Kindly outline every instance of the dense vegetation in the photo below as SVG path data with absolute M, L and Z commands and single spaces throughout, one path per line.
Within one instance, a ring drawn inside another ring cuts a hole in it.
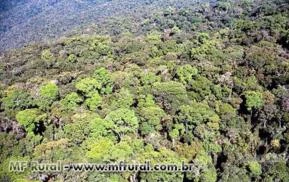
M 85 28 L 91 24 L 96 25 L 102 25 L 96 28 L 101 30 L 103 22 L 112 19 L 110 18 L 131 17 L 140 17 L 145 16 L 166 7 L 182 7 L 194 5 L 197 0 L 180 2 L 173 0 L 168 1 L 166 0 L 68 0 L 70 1 L 60 0 L 0 0 L 0 52 L 13 48 L 19 48 L 29 43 L 34 42 L 45 41 L 51 39 L 56 39 L 62 36 L 68 36 L 72 34 L 78 34 L 79 30 L 86 32 L 91 32 L 91 28 Z
M 199 181 L 289 181 L 289 50 L 289 2 L 285 0 L 245 0 L 231 1 L 221 0 L 214 3 L 198 3 L 194 6 L 183 6 L 159 10 L 151 14 L 147 12 L 136 18 L 132 16 L 115 18 L 107 21 L 95 33 L 64 38 L 49 44 L 39 44 L 8 52 L 0 58 L 0 75 L 1 79 L 0 92 L 1 103 L 0 118 L 0 180 L 13 181 L 20 179 L 27 181 L 37 180 L 82 181 Z M 97 173 L 93 172 L 36 173 L 32 173 L 28 170 L 23 173 L 15 173 L 9 172 L 8 164 L 10 160 L 23 160 L 47 162 L 55 162 L 59 160 L 66 162 L 86 162 L 109 163 L 117 161 L 150 161 L 154 163 L 192 163 L 198 167 L 199 173 Z

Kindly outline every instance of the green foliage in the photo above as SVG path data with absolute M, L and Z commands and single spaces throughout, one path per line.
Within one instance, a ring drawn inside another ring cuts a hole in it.
M 110 157 L 112 160 L 121 161 L 130 160 L 130 157 L 137 151 L 134 151 L 132 145 L 131 147 L 132 142 L 130 141 L 125 141 L 123 140 L 116 144 L 110 152 Z
M 86 154 L 87 157 L 94 160 L 95 161 L 101 161 L 103 162 L 108 161 L 108 160 L 110 156 L 109 154 L 114 144 L 110 139 L 106 138 L 101 138 L 97 140 L 98 141 L 89 146 L 89 148 Z
M 216 108 L 216 110 L 221 117 L 222 119 L 227 120 L 231 119 L 231 118 L 236 116 L 237 114 L 236 108 L 235 110 L 231 105 L 226 103 L 218 102 Z
M 196 176 L 197 181 L 204 181 L 213 182 L 217 181 L 217 175 L 216 170 L 213 165 L 211 157 L 206 153 L 202 151 L 201 152 L 197 154 L 196 159 L 195 157 L 194 162 L 201 170 L 200 176 Z
M 74 54 L 70 54 L 66 59 L 66 61 L 73 63 L 77 62 L 77 58 Z
M 246 169 L 240 168 L 236 166 L 226 166 L 221 178 L 222 181 L 230 182 L 239 181 L 241 180 L 242 182 L 251 181 L 251 179 L 249 175 L 246 173 L 248 173 Z
M 140 117 L 141 123 L 140 130 L 143 135 L 146 135 L 154 131 L 157 131 L 161 129 L 161 118 L 165 116 L 165 112 L 160 108 L 155 106 L 151 106 L 153 107 L 149 107 L 141 108 L 140 113 L 139 112 L 141 119 Z
M 199 101 L 200 101 L 206 98 L 211 95 L 211 90 L 212 82 L 205 77 L 201 76 L 198 76 L 196 79 L 191 81 L 190 84 L 190 88 L 197 94 L 193 97 Z
M 82 36 L 78 36 L 69 38 L 64 41 L 65 47 L 70 50 L 72 54 L 77 55 L 77 61 L 80 62 L 87 62 L 93 59 L 101 59 L 102 57 L 106 57 L 110 56 L 112 51 L 110 45 L 110 40 L 108 37 L 104 36 L 88 36 L 84 35 Z
M 185 142 L 190 143 L 194 140 L 194 137 L 198 137 L 202 141 L 204 142 L 204 147 L 206 151 L 210 152 L 214 151 L 215 152 L 220 152 L 221 147 L 215 143 L 215 139 L 217 138 L 218 134 L 219 125 L 220 119 L 219 117 L 207 104 L 203 103 L 192 102 L 190 105 L 185 105 L 181 106 L 176 116 L 176 120 L 178 124 L 175 124 L 173 130 L 169 133 L 173 140 L 182 138 Z
M 216 99 L 225 100 L 227 98 L 231 96 L 232 92 L 232 90 L 231 89 L 227 87 L 223 87 L 219 85 L 213 85 L 211 89 L 212 92 L 216 98 Z
M 36 127 L 37 123 L 38 123 L 44 119 L 45 119 L 46 115 L 41 113 L 38 109 L 28 109 L 21 111 L 16 114 L 16 119 L 19 123 L 20 124 L 25 127 L 25 129 L 29 132 L 33 132 L 33 131 L 37 126 Z
M 17 111 L 27 109 L 35 105 L 33 99 L 30 94 L 22 90 L 11 90 L 13 91 L 8 91 L 1 100 L 2 102 L 2 106 L 5 111 L 8 115 L 14 115 Z
M 113 109 L 120 108 L 128 108 L 132 105 L 134 101 L 134 97 L 128 89 L 123 88 L 121 89 L 120 89 L 118 93 L 115 94 L 113 99 L 112 102 L 111 106 Z
M 154 73 L 150 72 L 146 73 L 144 73 L 144 74 L 140 79 L 142 85 L 145 86 L 150 85 L 150 87 L 153 83 L 161 81 L 161 78 L 160 77 L 155 75 Z
M 157 45 L 161 43 L 162 42 L 161 39 L 161 33 L 159 32 L 153 31 L 155 32 L 150 32 L 146 37 L 146 41 L 149 43 Z
M 198 41 L 195 42 L 196 44 L 194 48 L 192 48 L 191 53 L 191 57 L 194 59 L 201 61 L 205 61 L 206 59 L 212 61 L 218 62 L 219 61 L 225 56 L 222 51 L 218 49 L 220 43 L 219 40 L 216 39 L 212 37 L 210 37 L 210 35 L 206 33 L 200 33 L 196 38 Z
M 46 49 L 42 51 L 41 55 L 41 59 L 42 59 L 46 61 L 53 61 L 54 60 L 54 56 L 49 49 Z
M 179 140 L 182 135 L 183 137 L 183 135 L 185 132 L 185 126 L 182 124 L 175 124 L 174 123 L 173 128 L 169 133 L 170 138 L 174 141 L 175 140 Z
M 186 161 L 176 153 L 166 148 L 160 148 L 158 152 L 154 150 L 153 150 L 152 146 L 149 145 L 145 147 L 143 152 L 139 153 L 139 154 L 138 158 L 140 162 L 150 161 L 153 164 L 161 163 L 162 164 L 177 164 L 177 165 L 182 163 L 182 161 Z M 140 173 L 141 179 L 148 181 L 172 181 L 170 180 L 178 181 L 182 181 L 184 178 L 182 174 L 177 172 L 172 173 L 169 172 L 165 173 Z
M 113 84 L 111 77 L 111 75 L 109 71 L 107 69 L 103 68 L 98 68 L 100 69 L 95 70 L 93 77 L 101 84 L 101 88 L 100 93 L 105 94 L 110 94 L 112 92 Z
M 251 111 L 253 109 L 260 109 L 264 104 L 263 98 L 263 94 L 261 92 L 253 91 L 247 91 L 244 93 L 246 101 L 246 106 L 249 111 Z
M 145 95 L 141 95 L 139 99 L 138 100 L 138 106 L 139 108 L 146 107 L 155 106 L 155 104 L 154 97 L 150 94 L 146 95 L 145 97 Z
M 177 68 L 176 73 L 177 76 L 180 81 L 184 84 L 189 83 L 192 79 L 194 75 L 195 77 L 198 73 L 198 69 L 194 67 L 193 67 L 190 65 L 183 65 L 185 66 L 181 66 Z
M 126 138 L 118 143 L 115 143 L 111 140 L 107 138 L 100 138 L 96 141 L 89 141 L 88 146 L 88 150 L 86 154 L 88 158 L 89 158 L 95 161 L 107 162 L 108 161 L 119 161 L 117 162 L 123 161 L 127 161 L 142 149 L 143 145 L 143 143 L 139 140 L 129 141 L 132 139 L 130 138 Z
M 0 105 L 0 181 L 16 181 L 22 179 L 29 181 L 38 180 L 41 174 L 29 171 L 19 174 L 9 172 L 7 166 L 10 159 L 52 162 L 59 160 L 79 162 L 115 163 L 122 161 L 129 163 L 143 163 L 148 160 L 153 164 L 174 164 L 191 163 L 196 167 L 193 172 L 167 172 L 151 173 L 139 171 L 119 173 L 68 172 L 49 175 L 49 180 L 62 181 L 143 181 L 160 181 L 164 182 L 177 181 L 223 181 L 228 182 L 245 181 L 289 181 L 289 169 L 286 159 L 289 137 L 289 105 L 288 82 L 289 75 L 288 48 L 288 30 L 289 4 L 283 0 L 264 1 L 250 0 L 233 1 L 221 0 L 214 3 L 185 1 L 169 1 L 161 0 L 152 4 L 140 1 L 133 5 L 141 5 L 141 11 L 129 11 L 123 18 L 122 10 L 114 17 L 97 25 L 90 26 L 84 31 L 86 35 L 76 35 L 43 45 L 34 45 L 7 52 L 0 56 Z M 141 16 L 134 15 L 140 12 Z
M 47 84 L 46 84 L 40 87 L 40 96 L 43 98 L 48 99 L 52 101 L 56 100 L 58 98 L 59 94 L 59 90 L 58 86 L 54 83 L 49 83 Z
M 65 98 L 63 98 L 60 102 L 63 107 L 67 110 L 74 110 L 83 100 L 77 93 L 73 92 L 65 96 Z
M 14 181 L 29 182 L 33 182 L 31 179 L 30 181 L 28 177 L 27 179 L 27 175 L 29 174 L 29 170 L 26 168 L 23 172 L 19 173 L 16 173 L 12 171 L 10 171 L 9 166 L 11 161 L 15 162 L 20 161 L 29 161 L 29 159 L 27 156 L 23 157 L 19 156 L 11 156 L 11 157 L 4 159 L 3 160 L 0 165 L 0 180 L 3 181 Z M 34 182 L 36 182 L 35 180 Z
M 177 53 L 179 52 L 181 48 L 180 47 L 175 40 L 168 40 L 162 43 L 162 50 L 165 55 L 169 53 Z
M 270 167 L 269 165 L 269 169 L 265 174 L 265 179 L 268 181 L 280 180 L 281 181 L 287 181 L 289 178 L 289 170 L 287 166 L 285 161 L 273 163 Z
M 181 32 L 180 28 L 176 26 L 175 25 L 172 29 L 172 33 L 176 34 Z
M 172 81 L 168 81 L 170 82 L 157 82 L 153 84 L 153 92 L 156 97 L 157 102 L 160 103 L 161 103 L 165 110 L 169 110 L 170 111 L 175 112 L 179 106 L 183 103 L 185 103 L 188 101 L 186 89 L 185 89 L 184 85 L 178 82 Z
M 258 176 L 262 174 L 262 169 L 260 164 L 256 161 L 252 161 L 248 162 L 248 168 L 252 174 L 254 176 Z
M 101 83 L 95 79 L 90 77 L 88 77 L 86 78 L 80 79 L 75 85 L 76 89 L 86 96 L 86 97 L 90 97 L 94 94 L 98 92 L 101 88 Z
M 102 97 L 97 93 L 94 94 L 90 97 L 85 100 L 85 103 L 90 110 L 93 111 L 95 110 L 101 105 L 102 101 Z
M 101 137 L 105 137 L 112 136 L 113 132 L 111 129 L 114 128 L 114 123 L 112 121 L 108 121 L 97 117 L 96 118 L 91 121 L 93 122 L 90 122 L 88 127 L 92 129 L 91 130 L 89 134 L 90 137 L 94 139 L 97 139 Z
M 46 142 L 45 141 L 39 145 L 38 145 L 35 147 L 33 155 L 37 158 L 44 159 L 52 162 L 55 160 L 63 160 L 67 157 L 68 157 L 67 153 L 64 152 L 64 148 L 65 150 L 68 146 L 68 139 L 64 138 L 63 139 Z
M 178 121 L 181 123 L 185 122 L 191 125 L 198 125 L 202 123 L 212 122 L 214 123 L 218 123 L 220 120 L 219 116 L 210 108 L 207 104 L 203 103 L 192 102 L 191 105 L 184 105 L 180 107 L 179 113 L 177 117 Z
M 41 109 L 46 110 L 50 107 L 53 102 L 58 99 L 59 95 L 59 90 L 58 86 L 54 83 L 49 83 L 42 85 L 39 90 L 39 94 L 40 96 L 37 101 L 37 104 Z
M 109 113 L 105 118 L 105 120 L 113 122 L 115 125 L 113 129 L 119 136 L 118 137 L 122 138 L 123 135 L 130 133 L 136 133 L 138 128 L 138 119 L 133 111 L 129 109 L 123 108 L 119 108 L 121 109 L 118 109 Z
M 83 112 L 75 114 L 71 117 L 72 122 L 65 125 L 63 131 L 64 129 L 64 135 L 65 137 L 70 139 L 74 144 L 78 146 L 79 145 L 87 138 L 93 129 L 93 128 L 90 127 L 94 125 L 90 124 L 96 121 L 95 120 L 100 117 L 97 114 L 89 112 Z

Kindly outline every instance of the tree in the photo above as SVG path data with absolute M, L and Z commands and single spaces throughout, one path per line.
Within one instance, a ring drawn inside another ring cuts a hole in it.
M 149 107 L 141 108 L 139 113 L 140 115 L 141 126 L 140 127 L 141 133 L 144 135 L 146 135 L 154 131 L 157 131 L 161 129 L 162 128 L 161 123 L 161 118 L 165 116 L 165 112 L 160 108 L 156 106 L 152 107 Z
M 114 94 L 114 96 L 111 102 L 113 103 L 111 103 L 111 107 L 112 109 L 121 108 L 131 108 L 129 107 L 133 104 L 134 100 L 134 97 L 129 90 L 125 88 L 121 88 L 118 93 Z
M 110 156 L 111 160 L 116 161 L 126 161 L 131 160 L 136 151 L 134 149 L 131 145 L 133 143 L 132 140 L 131 142 L 132 138 L 129 138 L 129 140 L 123 140 L 118 143 L 114 146 L 110 152 Z
M 145 38 L 146 44 L 148 44 L 148 50 L 150 57 L 155 58 L 155 57 L 159 57 L 163 55 L 162 49 L 160 48 L 162 43 L 161 37 L 161 33 L 159 32 L 153 31 L 155 32 L 149 32 L 151 33 L 147 34 Z
M 195 181 L 199 181 L 216 182 L 217 180 L 217 173 L 215 168 L 213 164 L 212 158 L 206 153 L 203 151 L 202 151 L 198 153 L 193 161 L 200 171 L 200 174 L 194 176 L 194 173 L 193 175 L 195 180 Z
M 20 124 L 25 127 L 26 130 L 31 133 L 34 132 L 37 127 L 37 124 L 39 124 L 39 122 L 44 120 L 46 118 L 46 114 L 42 114 L 38 109 L 27 109 L 22 111 L 21 111 L 16 114 L 16 119 L 19 123 Z
M 172 164 L 181 165 L 182 162 L 189 162 L 184 158 L 180 157 L 178 154 L 171 150 L 163 147 L 158 150 L 160 151 L 155 151 L 151 145 L 148 145 L 144 147 L 144 151 L 139 153 L 137 157 L 138 160 L 142 163 L 146 162 L 144 161 L 150 161 L 152 165 L 153 164 Z M 184 177 L 181 172 L 168 172 L 152 173 L 142 172 L 140 175 L 141 180 L 148 181 L 183 181 Z
M 196 126 L 200 124 L 209 122 L 218 123 L 220 120 L 219 116 L 206 104 L 204 103 L 191 102 L 193 103 L 190 105 L 185 105 L 181 106 L 179 112 L 177 116 L 177 120 L 181 123 L 183 123 L 186 125 L 192 125 Z
M 7 92 L 2 99 L 2 106 L 7 114 L 11 116 L 13 116 L 18 111 L 22 110 L 27 109 L 35 105 L 34 102 L 34 101 L 30 94 L 23 90 L 19 89 L 15 90 L 14 89 L 12 90 Z
M 58 86 L 54 83 L 50 82 L 52 83 L 48 83 L 41 86 L 39 90 L 39 94 L 40 96 L 37 102 L 37 103 L 40 108 L 45 110 L 46 109 L 51 106 L 51 104 L 59 98 L 59 90 Z
M 45 63 L 48 68 L 52 66 L 54 63 L 56 59 L 50 50 L 51 49 L 46 49 L 42 51 L 41 54 L 41 58 Z
M 92 97 L 87 98 L 85 101 L 86 106 L 92 111 L 96 110 L 101 104 L 102 102 L 102 97 L 97 93 L 94 94 L 90 96 Z
M 65 152 L 65 148 L 66 150 L 69 144 L 68 139 L 64 138 L 63 138 L 56 141 L 52 141 L 44 142 L 39 145 L 35 147 L 34 152 L 34 156 L 39 159 L 46 160 L 51 161 L 49 162 L 54 162 L 58 160 L 65 160 L 65 159 L 67 156 L 67 152 Z
M 94 78 L 89 77 L 81 79 L 80 80 L 76 82 L 75 86 L 77 90 L 81 92 L 84 96 L 89 97 L 90 97 L 94 94 L 98 92 L 101 88 L 101 83 L 100 83 Z
M 87 127 L 90 128 L 89 137 L 93 139 L 97 139 L 103 137 L 107 137 L 114 138 L 113 131 L 111 130 L 115 127 L 113 122 L 111 121 L 106 120 L 96 117 L 91 121 Z
M 112 121 L 114 124 L 114 128 L 112 128 L 117 134 L 120 139 L 126 134 L 131 133 L 136 134 L 138 127 L 138 119 L 135 114 L 135 112 L 129 109 L 125 108 L 121 108 L 119 109 L 118 109 L 109 113 L 105 118 L 105 120 L 110 121 Z
M 153 95 L 149 94 L 147 95 L 140 95 L 138 99 L 138 108 L 147 107 L 155 106 L 155 103 Z
M 195 77 L 198 73 L 198 69 L 192 66 L 187 64 L 188 65 L 181 66 L 177 68 L 176 73 L 177 78 L 184 84 L 186 84 L 190 82 L 193 78 L 194 75 Z
M 93 75 L 94 78 L 101 84 L 101 88 L 100 93 L 104 94 L 108 94 L 112 93 L 113 83 L 111 77 L 111 73 L 106 69 L 102 67 L 96 70 L 95 71 Z
M 83 100 L 77 93 L 73 92 L 72 92 L 68 94 L 60 101 L 62 107 L 67 110 L 74 110 Z
M 14 162 L 21 161 L 28 161 L 29 163 L 29 157 L 27 156 L 24 157 L 20 156 L 10 156 L 10 157 L 3 159 L 0 165 L 0 180 L 3 181 L 18 181 L 27 182 L 32 181 L 26 176 L 28 176 L 30 172 L 27 167 L 23 172 L 21 172 L 17 173 L 13 171 L 10 170 L 9 166 L 12 161 Z
M 86 155 L 88 158 L 98 162 L 109 162 L 110 157 L 110 153 L 114 145 L 113 141 L 108 138 L 100 138 L 95 142 L 93 143 L 88 145 L 88 149 L 86 153 Z
M 175 146 L 175 141 L 180 140 L 180 139 L 184 134 L 186 131 L 185 126 L 182 124 L 174 124 L 172 130 L 170 131 L 169 132 L 170 139 L 172 140 L 173 146 Z
M 90 127 L 93 126 L 91 123 L 95 122 L 96 119 L 100 117 L 95 113 L 93 113 L 88 111 L 84 111 L 73 115 L 71 118 L 71 122 L 65 125 L 63 129 L 64 131 L 64 136 L 69 139 L 77 146 L 79 146 L 91 133 L 93 129 Z
M 77 62 L 77 58 L 74 54 L 70 54 L 66 59 L 67 62 L 76 63 Z
M 273 180 L 284 181 L 288 181 L 289 179 L 289 170 L 287 166 L 286 167 L 286 162 L 282 160 L 279 161 L 281 162 L 277 162 L 273 163 L 272 164 L 267 166 L 267 171 L 264 172 L 265 179 L 269 181 L 275 181 Z
M 195 45 L 191 50 L 191 57 L 194 59 L 201 61 L 209 60 L 211 61 L 218 62 L 222 60 L 222 57 L 223 59 L 225 55 L 222 51 L 218 49 L 220 43 L 219 40 L 212 37 L 210 37 L 210 35 L 206 33 L 199 33 L 196 38 L 199 41 L 195 41 Z
M 54 56 L 49 49 L 46 49 L 42 51 L 41 55 L 41 59 L 45 60 L 46 61 L 52 61 L 54 58 Z
M 249 161 L 247 165 L 249 170 L 254 177 L 258 176 L 262 174 L 262 168 L 260 164 L 256 161 Z
M 159 104 L 167 111 L 174 113 L 180 105 L 185 103 L 188 102 L 188 99 L 186 90 L 183 84 L 174 81 L 171 81 L 167 82 L 157 82 L 153 84 L 153 94 L 155 95 L 157 103 Z
M 250 111 L 253 109 L 260 109 L 264 104 L 263 98 L 263 94 L 261 92 L 255 91 L 247 91 L 244 93 L 245 99 L 245 104 L 249 112 Z
M 151 72 L 147 72 L 149 73 L 143 73 L 143 74 L 140 79 L 142 85 L 144 86 L 151 85 L 149 86 L 153 85 L 153 83 L 161 81 L 161 80 L 160 76 L 158 76 L 155 74 Z
M 246 169 L 233 165 L 224 166 L 224 171 L 221 175 L 221 181 L 229 182 L 240 181 L 241 178 L 243 182 L 250 181 L 251 181 L 251 179 Z
M 237 113 L 236 109 L 231 106 L 230 104 L 224 103 L 219 101 L 219 102 L 216 103 L 216 110 L 217 112 L 223 120 L 229 120 L 236 116 L 237 114 Z
M 207 98 L 211 95 L 211 86 L 213 85 L 211 81 L 205 77 L 201 76 L 199 76 L 195 79 L 193 80 L 189 83 L 190 87 L 189 85 L 190 90 L 194 91 L 196 94 L 195 99 L 199 101 L 200 101 Z
M 40 96 L 44 98 L 46 98 L 50 100 L 52 100 L 52 101 L 57 99 L 59 95 L 59 90 L 58 86 L 54 83 L 50 83 L 46 84 L 40 87 Z

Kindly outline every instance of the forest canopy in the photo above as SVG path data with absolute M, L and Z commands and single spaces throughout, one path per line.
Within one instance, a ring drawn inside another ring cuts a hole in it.
M 80 32 L 76 35 L 60 38 L 49 43 L 40 43 L 5 52 L 0 58 L 0 181 L 132 181 L 163 181 L 201 181 L 209 182 L 222 181 L 289 181 L 289 4 L 287 0 L 243 0 L 237 1 L 219 0 L 214 2 L 196 2 L 194 6 L 186 6 L 185 1 L 171 7 L 146 7 L 140 12 L 133 14 L 111 18 L 101 24 L 98 29 L 87 34 Z M 9 162 L 13 160 L 53 163 L 60 161 L 65 163 L 76 162 L 114 163 L 120 161 L 131 162 L 174 163 L 180 164 L 183 162 L 197 166 L 198 172 L 168 172 L 148 173 L 139 171 L 120 173 L 81 172 L 65 171 L 61 173 L 47 172 L 33 172 L 28 169 L 21 173 L 9 172 Z

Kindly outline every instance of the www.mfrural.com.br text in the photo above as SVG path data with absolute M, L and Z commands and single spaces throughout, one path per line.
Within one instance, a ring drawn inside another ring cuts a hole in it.
M 126 172 L 130 171 L 155 172 L 192 172 L 196 171 L 196 167 L 192 164 L 187 164 L 183 162 L 178 164 L 169 164 L 165 163 L 161 164 L 153 164 L 149 161 L 142 163 L 129 163 L 121 161 L 121 162 L 105 164 L 93 163 L 63 163 L 60 161 L 53 163 L 42 163 L 35 161 L 30 162 L 26 161 L 10 161 L 9 166 L 9 170 L 12 172 L 22 172 L 28 169 L 35 172 L 54 172 L 71 171 L 80 172 L 84 171 L 107 172 Z

